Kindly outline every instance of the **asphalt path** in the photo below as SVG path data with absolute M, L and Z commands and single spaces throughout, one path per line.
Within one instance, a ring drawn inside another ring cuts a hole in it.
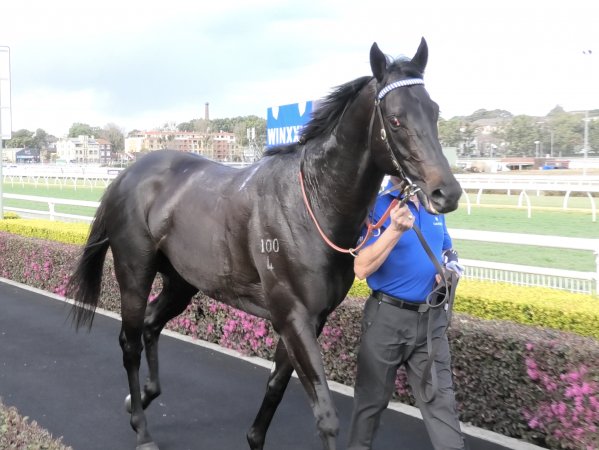
M 74 330 L 68 318 L 70 305 L 51 297 L 0 282 L 0 396 L 5 404 L 16 407 L 22 415 L 27 416 L 77 450 L 126 450 L 135 448 L 135 436 L 129 425 L 129 416 L 124 409 L 124 399 L 128 392 L 118 339 L 120 321 L 97 313 L 91 332 Z M 262 399 L 269 370 L 245 360 L 169 336 L 162 336 L 160 342 L 162 394 L 147 410 L 150 433 L 161 450 L 243 450 L 248 448 L 245 435 L 254 418 Z M 270 427 L 265 448 L 271 450 L 323 450 L 305 393 L 298 380 L 293 378 Z M 421 419 L 388 409 L 383 416 L 375 445 L 376 449 L 433 450 Z M 333 393 L 340 419 L 339 449 L 345 448 L 352 404 L 351 396 Z M 514 448 L 471 436 L 466 436 L 471 450 L 503 450 Z

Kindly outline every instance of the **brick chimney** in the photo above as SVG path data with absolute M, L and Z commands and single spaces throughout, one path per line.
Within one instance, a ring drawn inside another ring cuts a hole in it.
M 207 101 L 205 104 L 205 115 L 204 119 L 207 121 L 209 121 L 209 104 Z

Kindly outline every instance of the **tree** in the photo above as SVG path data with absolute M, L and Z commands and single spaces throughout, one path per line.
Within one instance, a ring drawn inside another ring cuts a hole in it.
M 101 131 L 99 136 L 106 140 L 110 142 L 111 146 L 111 151 L 116 153 L 120 153 L 124 151 L 124 130 L 117 125 L 113 123 L 108 123 Z
M 12 138 L 6 142 L 6 148 L 30 148 L 33 146 L 34 140 L 33 138 L 34 134 L 33 132 L 25 129 L 22 129 L 12 133 Z
M 466 123 L 458 129 L 461 137 L 462 147 L 462 154 L 471 154 L 475 147 L 474 142 L 476 132 L 476 128 L 470 123 Z
M 535 141 L 540 140 L 540 130 L 537 124 L 537 120 L 530 116 L 524 115 L 520 115 L 514 117 L 506 126 L 501 135 L 508 145 L 507 154 L 514 156 L 534 156 L 536 149 Z
M 549 117 L 564 114 L 566 113 L 562 106 L 558 105 L 557 105 L 546 115 Z
M 46 149 L 52 139 L 52 136 L 48 134 L 45 130 L 38 128 L 35 133 L 33 137 L 33 147 L 42 150 Z
M 462 124 L 461 120 L 457 118 L 453 118 L 449 120 L 439 119 L 438 126 L 439 140 L 443 146 L 450 147 L 458 147 L 462 141 L 462 137 L 460 131 Z
M 254 115 L 249 115 L 251 116 L 238 117 L 234 119 L 235 123 L 233 131 L 236 136 L 236 140 L 240 146 L 247 147 L 249 144 L 247 131 L 252 128 L 255 129 L 255 143 L 258 148 L 261 149 L 266 145 L 266 120 Z
M 193 122 L 191 121 L 187 122 L 184 122 L 177 125 L 177 129 L 182 132 L 193 132 L 194 130 Z
M 212 132 L 217 132 L 221 131 L 226 132 L 234 132 L 234 122 L 239 118 L 224 118 L 220 119 L 214 119 L 210 120 L 212 127 L 211 125 Z
M 90 125 L 82 123 L 73 123 L 69 130 L 68 137 L 73 138 L 80 136 L 99 136 L 101 129 L 97 127 L 91 127 Z
M 474 122 L 481 119 L 493 119 L 500 118 L 504 119 L 514 117 L 509 111 L 497 109 L 493 110 L 479 109 L 464 119 L 468 122 Z
M 553 134 L 553 150 L 554 155 L 563 155 L 561 156 L 575 155 L 577 151 L 581 150 L 583 145 L 584 125 L 583 119 L 585 115 L 578 113 L 576 114 L 563 112 L 552 115 L 547 122 L 546 131 L 543 138 L 543 148 L 546 150 L 551 147 L 551 134 Z M 545 153 L 549 153 L 547 150 Z
M 190 122 L 192 123 L 193 128 L 192 132 L 193 131 L 201 133 L 207 133 L 211 127 L 210 122 L 209 120 L 201 119 L 195 119 Z

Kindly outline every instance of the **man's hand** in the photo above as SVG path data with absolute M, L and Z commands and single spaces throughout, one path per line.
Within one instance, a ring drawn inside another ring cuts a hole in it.
M 391 223 L 390 227 L 399 232 L 404 232 L 412 228 L 415 219 L 407 205 L 403 205 L 397 204 L 391 211 L 390 215 Z

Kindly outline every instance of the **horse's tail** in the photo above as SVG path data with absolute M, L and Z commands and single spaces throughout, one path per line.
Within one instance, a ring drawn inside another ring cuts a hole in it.
M 109 246 L 109 241 L 106 229 L 106 211 L 105 202 L 101 202 L 94 219 L 87 242 L 67 285 L 66 294 L 67 298 L 72 298 L 75 302 L 71 312 L 73 321 L 77 329 L 86 323 L 91 328 L 95 312 L 100 296 L 104 262 Z

